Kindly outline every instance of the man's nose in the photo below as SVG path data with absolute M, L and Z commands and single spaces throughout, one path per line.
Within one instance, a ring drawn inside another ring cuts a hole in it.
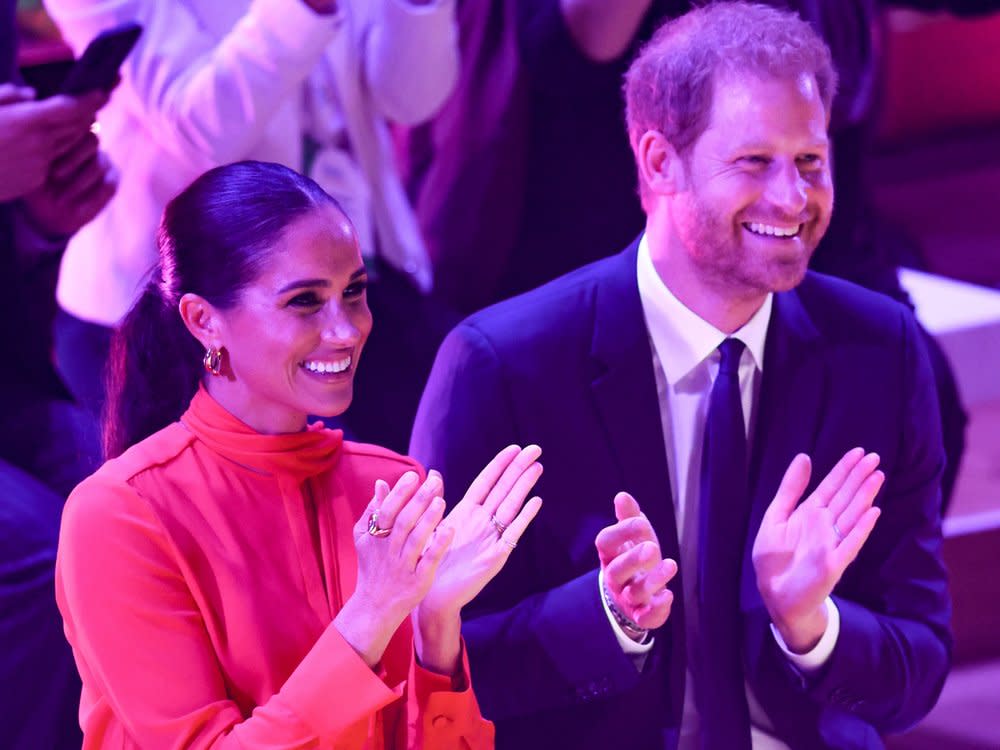
M 808 198 L 807 194 L 808 184 L 795 162 L 788 163 L 775 164 L 775 169 L 768 182 L 766 196 L 770 203 L 780 210 L 789 218 L 799 218 L 806 206 Z

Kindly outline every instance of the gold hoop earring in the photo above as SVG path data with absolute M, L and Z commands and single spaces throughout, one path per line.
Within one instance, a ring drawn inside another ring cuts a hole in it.
M 203 359 L 203 363 L 205 370 L 215 376 L 220 376 L 221 372 L 223 356 L 221 348 L 209 347 L 206 351 Z

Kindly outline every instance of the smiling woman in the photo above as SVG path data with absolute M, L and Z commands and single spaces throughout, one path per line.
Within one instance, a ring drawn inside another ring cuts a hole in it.
M 278 165 L 244 161 L 207 172 L 167 205 L 159 232 L 159 264 L 118 333 L 113 352 L 105 444 L 112 459 L 72 493 L 63 516 L 56 579 L 57 599 L 84 684 L 80 710 L 85 748 L 398 748 L 493 747 L 493 727 L 482 718 L 471 688 L 460 633 L 460 610 L 499 572 L 542 502 L 525 499 L 541 473 L 538 446 L 507 446 L 491 461 L 446 518 L 442 477 L 389 450 L 344 441 L 340 432 L 307 423 L 307 414 L 337 415 L 351 403 L 353 375 L 373 322 L 366 301 L 366 275 L 353 228 L 334 200 L 308 179 Z

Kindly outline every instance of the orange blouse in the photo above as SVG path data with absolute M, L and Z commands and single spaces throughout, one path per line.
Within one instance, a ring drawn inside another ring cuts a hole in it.
M 83 681 L 80 715 L 85 749 L 104 748 L 482 748 L 493 747 L 493 726 L 481 717 L 466 674 L 455 681 L 422 669 L 415 661 L 409 619 L 396 631 L 377 672 L 370 669 L 330 623 L 355 586 L 357 568 L 352 528 L 372 495 L 376 477 L 392 482 L 417 463 L 379 447 L 343 442 L 341 432 L 322 429 L 287 435 L 258 435 L 200 389 L 180 422 L 170 425 L 103 466 L 71 494 L 63 516 L 56 572 L 57 600 Z

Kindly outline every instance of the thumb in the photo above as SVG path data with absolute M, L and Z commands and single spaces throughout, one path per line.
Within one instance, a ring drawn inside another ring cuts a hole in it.
M 626 492 L 619 492 L 614 499 L 615 514 L 618 522 L 629 518 L 641 516 L 641 511 L 639 505 L 632 495 Z
M 785 473 L 774 499 L 765 514 L 762 524 L 768 523 L 772 524 L 786 522 L 797 505 L 808 485 L 811 474 L 811 461 L 808 455 L 799 453 L 792 461 Z

